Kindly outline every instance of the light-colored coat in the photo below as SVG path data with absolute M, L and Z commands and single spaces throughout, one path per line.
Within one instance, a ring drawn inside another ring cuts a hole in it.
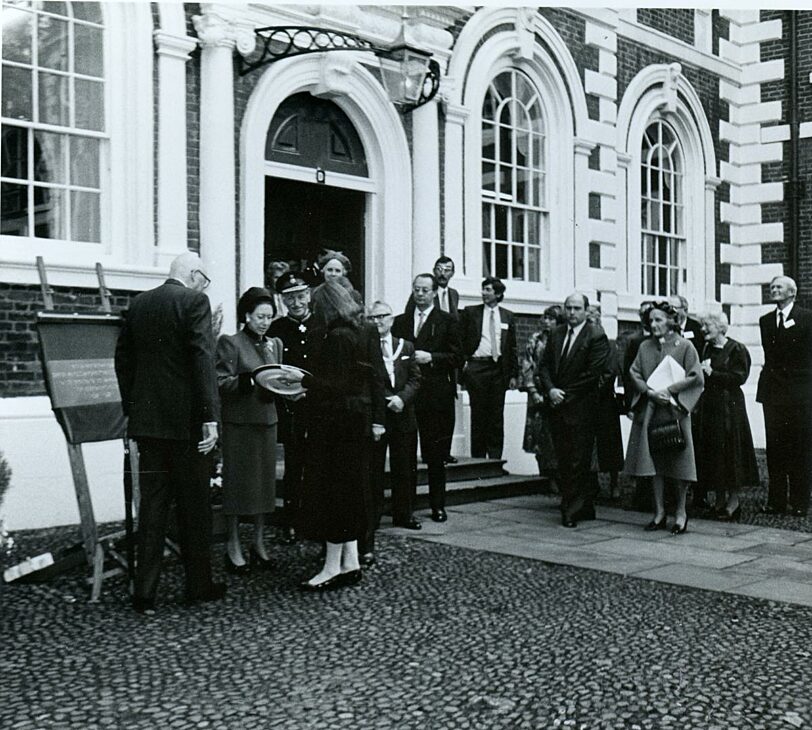
M 697 477 L 694 450 L 691 431 L 691 414 L 698 402 L 704 388 L 704 380 L 698 355 L 693 345 L 685 339 L 672 333 L 661 340 L 651 337 L 642 342 L 630 371 L 630 378 L 636 392 L 632 402 L 634 417 L 624 468 L 625 473 L 634 476 L 651 476 L 658 475 L 686 481 L 696 481 Z M 649 449 L 648 434 L 649 425 L 656 413 L 659 422 L 663 407 L 658 406 L 646 396 L 648 389 L 646 381 L 660 363 L 669 354 L 685 371 L 685 378 L 672 384 L 668 389 L 681 408 L 672 410 L 678 419 L 686 442 L 685 449 L 665 455 L 652 456 Z

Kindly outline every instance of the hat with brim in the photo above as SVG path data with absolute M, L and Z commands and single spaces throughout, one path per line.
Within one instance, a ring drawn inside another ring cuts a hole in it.
M 309 289 L 308 284 L 294 272 L 286 272 L 279 277 L 275 284 L 276 292 L 282 295 L 289 293 L 295 293 Z

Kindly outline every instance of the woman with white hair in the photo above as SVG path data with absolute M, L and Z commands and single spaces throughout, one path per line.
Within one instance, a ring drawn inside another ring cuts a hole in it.
M 701 398 L 697 414 L 697 465 L 699 488 L 704 491 L 714 490 L 716 495 L 716 518 L 723 521 L 737 520 L 740 514 L 740 491 L 743 486 L 758 485 L 759 478 L 751 433 L 746 411 L 744 395 L 741 389 L 749 374 L 751 359 L 746 347 L 741 343 L 727 336 L 728 320 L 723 311 L 705 313 L 700 318 L 705 342 L 701 358 L 701 365 L 705 379 L 705 389 Z

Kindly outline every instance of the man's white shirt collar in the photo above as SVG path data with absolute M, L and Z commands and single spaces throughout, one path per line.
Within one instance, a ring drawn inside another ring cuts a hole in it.
M 790 314 L 792 309 L 795 301 L 791 302 L 782 310 L 777 307 L 776 309 L 775 316 L 776 326 L 778 326 L 780 320 L 779 313 L 783 313 L 784 324 L 790 319 Z

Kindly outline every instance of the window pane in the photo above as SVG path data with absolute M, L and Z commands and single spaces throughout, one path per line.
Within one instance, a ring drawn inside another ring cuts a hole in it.
M 499 167 L 499 191 L 501 194 L 512 198 L 513 191 L 512 168 L 504 165 Z
M 662 295 L 667 295 L 668 289 L 668 269 L 663 267 L 658 268 L 657 288 L 657 294 Z
M 657 262 L 662 266 L 666 265 L 668 258 L 667 259 L 668 251 L 668 239 L 664 237 L 659 237 L 657 249 L 658 249 L 658 257 Z
M 97 2 L 74 2 L 72 6 L 74 17 L 78 19 L 96 23 L 102 23 L 102 18 L 100 4 Z
M 509 70 L 505 72 L 501 73 L 493 80 L 493 87 L 500 98 L 503 99 L 511 96 L 511 80 L 512 74 Z
M 29 236 L 28 221 L 27 186 L 3 182 L 0 186 L 0 207 L 1 211 L 0 218 L 0 233 L 6 235 Z
M 486 203 L 482 205 L 482 234 L 483 238 L 492 238 L 491 225 L 491 217 L 492 205 Z
M 655 294 L 655 274 L 656 268 L 653 266 L 644 266 L 644 289 L 643 293 L 651 295 Z
M 528 105 L 536 94 L 533 86 L 522 74 L 515 74 L 516 84 L 516 99 L 520 101 L 524 105 Z
M 495 143 L 495 131 L 494 126 L 488 123 L 483 123 L 482 130 L 482 157 L 487 159 L 494 160 L 496 159 Z
M 68 71 L 68 23 L 64 20 L 48 16 L 38 15 L 38 66 L 50 69 Z
M 516 157 L 515 164 L 521 166 L 529 166 L 530 138 L 529 133 L 522 131 L 517 131 L 515 134 L 516 148 Z
M 34 131 L 34 158 L 35 180 L 42 182 L 57 183 L 66 183 L 64 152 L 65 135 L 47 132 Z
M 489 162 L 482 162 L 482 185 L 483 189 L 491 192 L 495 191 L 495 167 L 493 163 Z
M 512 246 L 512 278 L 515 279 L 524 280 L 525 276 L 524 265 L 524 248 L 521 246 Z
M 76 73 L 84 74 L 99 77 L 103 77 L 103 40 L 102 29 L 76 24 L 74 28 L 74 69 Z
M 95 242 L 100 242 L 100 194 L 78 191 L 71 191 L 71 239 L 76 241 Z
M 532 151 L 532 164 L 535 169 L 544 169 L 545 165 L 544 152 L 544 137 L 537 135 L 531 135 Z
M 647 235 L 643 237 L 644 247 L 643 257 L 645 262 L 652 263 L 655 261 L 655 241 L 653 236 Z
M 511 240 L 515 242 L 524 242 L 526 237 L 525 228 L 525 211 L 520 209 L 512 209 L 512 221 Z
M 496 244 L 495 276 L 504 279 L 508 278 L 508 246 L 503 244 Z
M 4 125 L 2 129 L 2 153 L 0 157 L 2 164 L 2 176 L 24 180 L 28 179 L 27 129 Z
M 527 252 L 528 258 L 528 273 L 527 278 L 529 281 L 538 282 L 540 281 L 540 250 L 537 248 L 529 248 Z
M 97 82 L 80 79 L 75 79 L 76 108 L 75 106 L 76 127 L 98 131 L 104 131 L 103 84 Z
M 483 103 L 482 114 L 483 119 L 490 120 L 494 120 L 496 107 L 497 105 L 490 91 L 486 95 Z
M 56 239 L 67 239 L 67 234 L 65 224 L 65 190 L 60 188 L 46 188 L 34 186 L 34 235 L 38 237 Z
M 501 126 L 499 128 L 499 147 L 500 145 L 499 159 L 503 162 L 508 164 L 512 161 L 511 152 L 511 131 L 509 127 Z
M 2 115 L 8 118 L 32 120 L 32 74 L 30 70 L 3 65 L 2 74 Z
M 33 14 L 22 10 L 4 5 L 2 9 L 2 58 L 23 63 L 31 63 L 31 58 L 33 23 Z
M 540 243 L 540 222 L 541 218 L 540 214 L 536 212 L 528 213 L 528 231 L 527 242 L 532 246 L 538 246 Z
M 495 238 L 499 240 L 507 240 L 507 212 L 508 208 L 505 206 L 494 206 L 495 210 Z
M 523 204 L 530 204 L 530 188 L 532 176 L 530 170 L 521 168 L 516 170 L 516 202 Z
M 656 231 L 661 231 L 661 204 L 657 202 L 652 202 L 650 208 L 649 229 Z
M 100 141 L 96 139 L 73 136 L 70 140 L 70 184 L 79 186 L 96 188 L 100 188 L 99 170 L 100 158 L 99 160 Z
M 69 78 L 65 76 L 39 72 L 39 122 L 62 126 L 69 126 Z
M 36 5 L 38 9 L 44 12 L 56 14 L 64 16 L 68 15 L 65 2 L 38 2 Z M 79 3 L 74 3 L 78 5 Z

